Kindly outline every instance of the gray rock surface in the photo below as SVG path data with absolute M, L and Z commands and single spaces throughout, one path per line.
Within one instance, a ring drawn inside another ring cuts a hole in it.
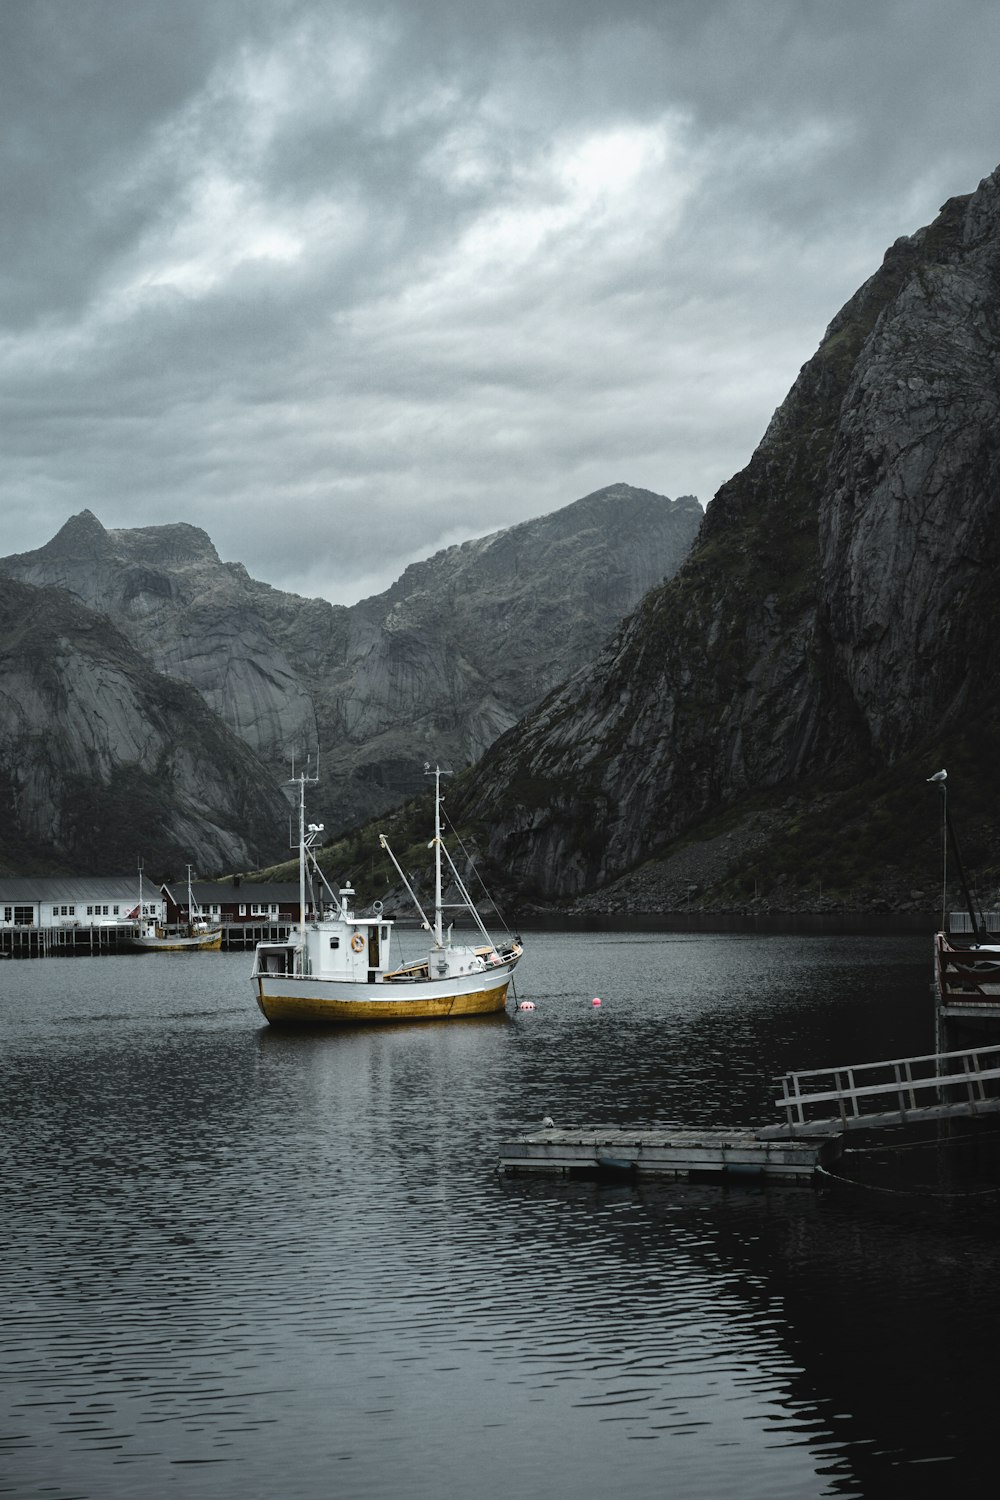
M 752 797 L 780 801 L 790 788 L 855 784 L 925 747 L 931 771 L 948 745 L 971 765 L 996 735 L 999 704 L 989 668 L 1000 611 L 998 567 L 1000 484 L 1000 175 L 994 173 L 971 197 L 949 200 L 933 225 L 893 245 L 880 268 L 833 321 L 817 353 L 803 369 L 745 470 L 724 486 L 711 504 L 691 555 L 673 580 L 650 593 L 591 670 L 577 675 L 494 747 L 463 785 L 454 812 L 478 823 L 493 862 L 517 886 L 562 901 L 601 886 L 695 833 L 701 821 Z
M 13 871 L 65 869 L 93 872 L 133 870 L 141 857 L 152 872 L 181 871 L 189 861 L 205 873 L 257 865 L 274 857 L 287 843 L 287 803 L 253 753 L 218 721 L 191 687 L 156 673 L 106 618 L 86 609 L 62 590 L 38 588 L 7 579 L 0 594 L 0 863 Z

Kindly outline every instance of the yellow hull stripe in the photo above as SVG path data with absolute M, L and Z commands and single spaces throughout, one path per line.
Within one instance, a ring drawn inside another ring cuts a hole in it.
M 265 996 L 258 980 L 258 1004 L 270 1023 L 301 1023 L 314 1024 L 400 1021 L 481 1015 L 500 1011 L 505 1007 L 508 983 L 492 989 L 460 995 L 449 995 L 436 998 L 380 1000 L 344 1000 L 298 996 Z

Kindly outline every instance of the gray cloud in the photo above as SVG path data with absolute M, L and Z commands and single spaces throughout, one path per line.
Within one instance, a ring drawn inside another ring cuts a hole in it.
M 300 0 L 77 0 L 0 8 L 0 477 L 4 552 L 36 547 L 84 505 L 111 527 L 187 519 L 206 526 L 222 554 L 276 585 L 345 601 L 386 584 L 416 555 L 555 507 L 616 479 L 705 499 L 745 461 L 826 324 L 898 236 L 929 220 L 947 195 L 971 190 L 1000 156 L 994 72 L 1000 16 L 986 0 L 956 0 L 945 12 L 924 0 L 763 0 L 477 1 L 391 0 L 341 5 Z

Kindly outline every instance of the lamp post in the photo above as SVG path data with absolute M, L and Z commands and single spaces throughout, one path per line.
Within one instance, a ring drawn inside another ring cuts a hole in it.
M 926 779 L 929 784 L 937 784 L 940 788 L 942 799 L 942 911 L 941 928 L 942 932 L 947 931 L 947 857 L 948 835 L 947 800 L 947 771 L 943 769 Z

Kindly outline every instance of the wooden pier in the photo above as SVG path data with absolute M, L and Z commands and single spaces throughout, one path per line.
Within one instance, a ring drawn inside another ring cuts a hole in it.
M 112 955 L 120 951 L 120 931 L 117 926 L 106 925 L 44 927 L 20 926 L 0 929 L 0 957 L 13 959 L 81 955 Z
M 30 958 L 72 956 L 111 956 L 138 951 L 127 941 L 137 933 L 137 924 L 113 923 L 87 925 L 74 923 L 50 927 L 23 925 L 0 928 L 0 958 Z M 290 923 L 265 922 L 223 923 L 222 951 L 253 951 L 258 942 L 285 942 L 289 936 Z

